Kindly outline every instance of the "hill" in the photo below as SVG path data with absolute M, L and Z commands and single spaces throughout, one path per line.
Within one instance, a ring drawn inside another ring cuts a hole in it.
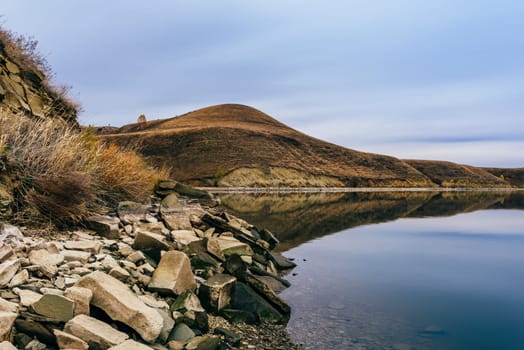
M 484 169 L 466 165 L 443 161 L 423 160 L 405 160 L 405 162 L 424 174 L 434 183 L 442 187 L 509 187 L 508 183 Z
M 271 117 L 253 108 L 241 105 L 226 104 L 204 108 L 178 117 L 138 124 L 127 125 L 112 133 L 100 135 L 103 139 L 125 146 L 138 146 L 141 153 L 159 166 L 168 165 L 172 170 L 172 176 L 178 180 L 198 185 L 243 186 L 406 186 L 420 187 L 435 186 L 425 176 L 405 162 L 392 157 L 351 150 L 313 138 L 290 128 Z
M 487 170 L 448 162 L 408 160 L 401 160 L 393 157 L 356 151 L 316 139 L 291 128 L 262 112 L 247 106 L 232 104 L 224 104 L 201 109 L 173 118 L 126 125 L 120 128 L 100 129 L 99 138 L 127 147 L 138 147 L 139 151 L 156 165 L 169 167 L 174 178 L 190 184 L 204 186 L 289 186 L 294 187 L 315 186 L 394 187 L 509 187 L 508 183 Z

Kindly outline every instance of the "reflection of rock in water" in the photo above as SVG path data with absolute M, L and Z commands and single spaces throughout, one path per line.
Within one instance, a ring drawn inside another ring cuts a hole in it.
M 482 209 L 524 209 L 524 194 L 520 192 L 511 193 L 483 192 L 445 192 L 441 193 L 419 192 L 371 192 L 369 193 L 302 193 L 280 194 L 226 194 L 220 195 L 223 204 L 227 209 L 257 226 L 267 228 L 277 233 L 281 243 L 278 250 L 285 251 L 310 240 L 361 225 L 391 221 L 403 217 L 449 216 Z

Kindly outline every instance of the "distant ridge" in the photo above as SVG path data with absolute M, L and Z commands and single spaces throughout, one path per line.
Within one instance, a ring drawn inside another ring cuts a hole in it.
M 224 104 L 204 108 L 173 118 L 126 125 L 117 129 L 104 130 L 99 136 L 105 140 L 124 146 L 138 147 L 140 152 L 156 165 L 170 167 L 172 176 L 180 181 L 200 186 L 286 186 L 297 187 L 310 186 L 315 187 L 338 186 L 367 187 L 426 187 L 449 186 L 486 187 L 508 187 L 507 182 L 485 170 L 446 162 L 403 160 L 388 156 L 356 151 L 313 138 L 289 127 L 257 109 L 239 104 Z

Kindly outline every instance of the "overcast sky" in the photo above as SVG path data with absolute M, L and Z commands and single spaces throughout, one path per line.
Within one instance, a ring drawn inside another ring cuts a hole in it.
M 35 37 L 56 74 L 55 82 L 73 86 L 72 96 L 81 102 L 85 110 L 79 120 L 84 124 L 117 126 L 133 122 L 142 112 L 150 119 L 170 117 L 213 104 L 240 103 L 260 109 L 292 127 L 318 138 L 351 148 L 409 158 L 442 159 L 477 165 L 524 167 L 524 1 L 444 0 L 361 0 L 313 1 L 203 0 L 190 1 L 78 0 L 2 0 L 3 27 Z

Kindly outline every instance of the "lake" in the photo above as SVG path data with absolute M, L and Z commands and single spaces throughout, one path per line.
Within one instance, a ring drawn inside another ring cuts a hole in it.
M 293 285 L 280 295 L 293 306 L 288 330 L 294 340 L 312 349 L 522 349 L 524 345 L 524 208 L 524 195 L 520 193 L 460 193 L 378 193 L 221 195 L 224 205 L 231 211 L 258 226 L 266 227 L 277 233 L 282 241 L 280 248 L 286 257 L 294 258 L 298 265 L 287 278 Z

